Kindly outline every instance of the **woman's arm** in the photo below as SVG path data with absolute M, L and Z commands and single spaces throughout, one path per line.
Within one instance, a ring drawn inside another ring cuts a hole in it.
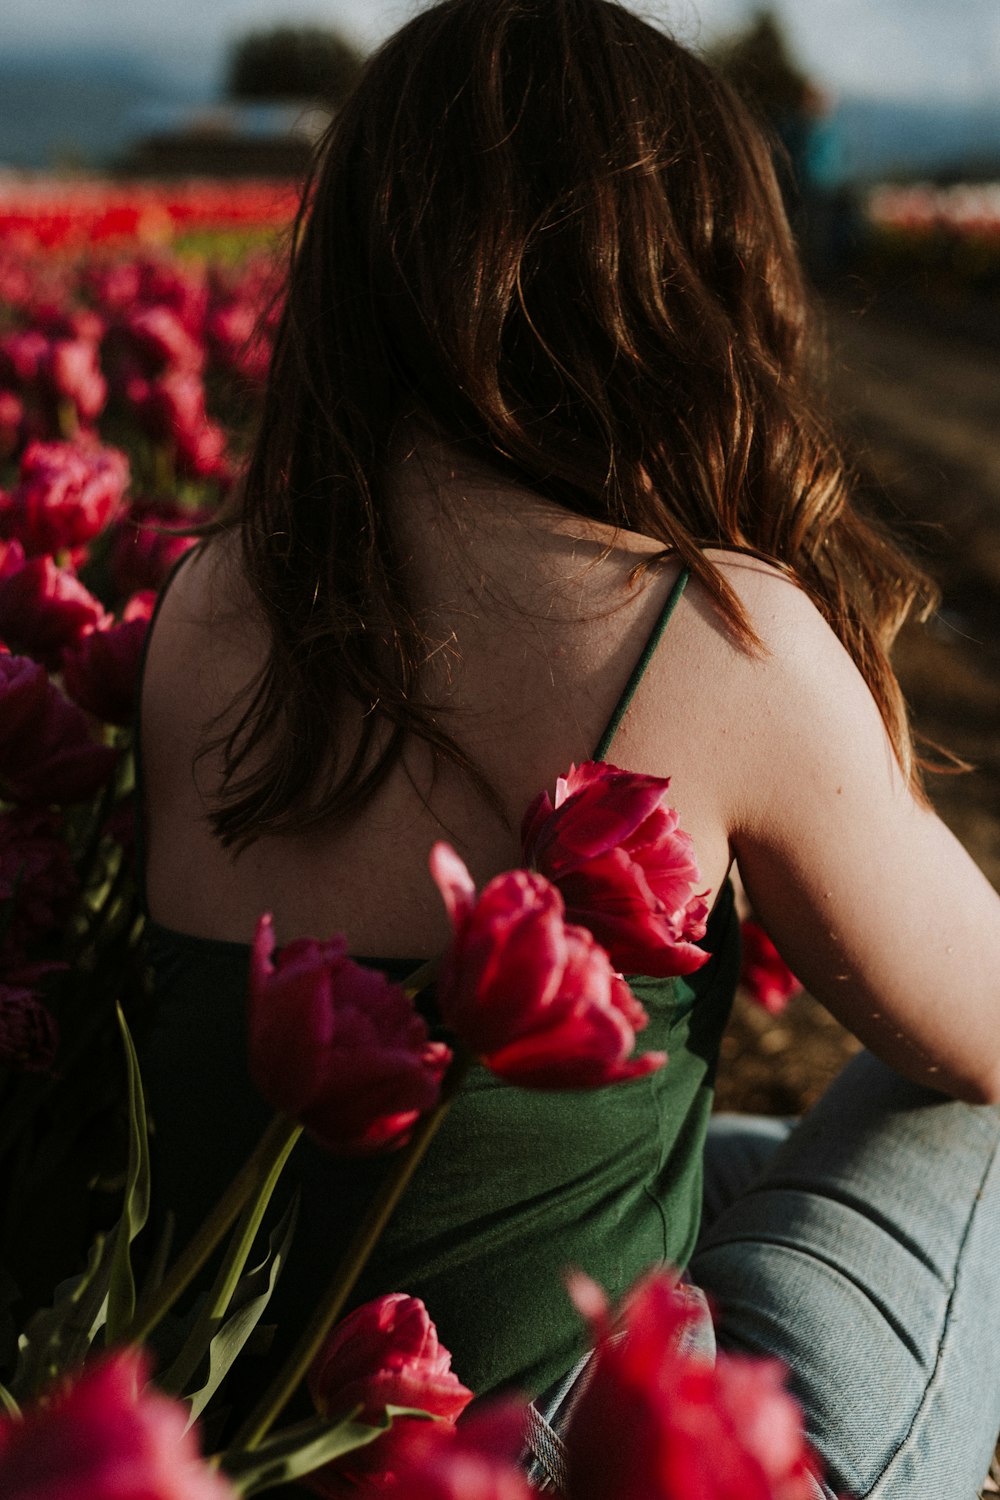
M 816 997 L 878 1055 L 909 1077 L 974 1102 L 1000 1102 L 1000 898 L 939 817 L 913 799 L 897 763 L 872 696 L 847 653 L 805 594 L 768 568 L 728 563 L 725 572 L 742 597 L 769 653 L 735 668 L 735 715 L 741 747 L 732 791 L 731 838 L 749 900 L 789 964 Z

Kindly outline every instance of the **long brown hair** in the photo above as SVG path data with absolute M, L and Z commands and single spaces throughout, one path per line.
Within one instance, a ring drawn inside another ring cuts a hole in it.
M 914 775 L 903 700 L 885 652 L 926 581 L 848 500 L 843 467 L 811 395 L 803 284 L 763 134 L 728 85 L 699 58 L 612 0 L 444 0 L 405 25 L 375 56 L 323 142 L 297 221 L 286 307 L 278 332 L 262 422 L 246 478 L 241 518 L 245 567 L 270 636 L 270 655 L 224 744 L 225 781 L 213 826 L 227 845 L 353 813 L 371 796 L 414 735 L 477 778 L 478 772 L 418 689 L 427 644 L 408 599 L 385 510 L 389 457 L 402 423 L 415 418 L 475 461 L 583 516 L 648 535 L 679 555 L 706 587 L 743 646 L 756 640 L 736 598 L 701 550 L 713 546 L 752 550 L 782 567 L 814 599 L 868 680 L 902 765 Z M 358 745 L 344 756 L 337 726 L 346 693 L 365 709 Z

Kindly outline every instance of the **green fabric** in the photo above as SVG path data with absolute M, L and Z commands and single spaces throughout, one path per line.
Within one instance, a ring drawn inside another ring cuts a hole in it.
M 580 1267 L 617 1296 L 644 1270 L 665 1261 L 683 1267 L 691 1254 L 700 1215 L 702 1146 L 710 1108 L 714 1067 L 738 968 L 738 927 L 728 886 L 713 913 L 706 942 L 715 951 L 712 960 L 688 980 L 634 979 L 631 986 L 650 1014 L 639 1047 L 668 1050 L 668 1066 L 644 1078 L 594 1091 L 563 1093 L 519 1090 L 477 1067 L 460 1094 L 398 1210 L 354 1300 L 394 1290 L 424 1298 L 461 1379 L 479 1394 L 510 1384 L 533 1395 L 547 1387 L 572 1363 L 582 1346 L 582 1329 L 563 1287 L 565 1269 Z M 269 1114 L 247 1077 L 244 1022 L 248 950 L 238 945 L 192 939 L 150 923 L 147 943 L 157 982 L 159 1020 L 143 1070 L 155 1128 L 154 1187 L 159 1205 L 175 1210 L 180 1245 L 251 1150 Z M 383 1169 L 384 1161 L 343 1162 L 304 1140 L 293 1154 L 279 1200 L 298 1182 L 304 1194 L 292 1254 L 272 1303 L 283 1349 L 302 1324 Z M 396 978 L 416 965 L 382 964 Z
M 509 1384 L 532 1396 L 547 1388 L 572 1364 L 584 1346 L 583 1331 L 564 1289 L 565 1270 L 580 1267 L 617 1297 L 644 1269 L 666 1262 L 683 1268 L 692 1251 L 700 1217 L 702 1148 L 711 1106 L 714 1070 L 737 979 L 740 931 L 728 883 L 715 905 L 704 944 L 713 958 L 688 980 L 629 979 L 650 1017 L 639 1048 L 668 1051 L 668 1066 L 644 1078 L 594 1091 L 549 1093 L 511 1088 L 480 1067 L 473 1070 L 402 1201 L 354 1297 L 355 1304 L 390 1290 L 423 1297 L 460 1378 L 479 1395 Z M 173 1209 L 182 1245 L 251 1150 L 270 1114 L 248 1078 L 244 1026 L 249 949 L 242 945 L 189 937 L 149 921 L 146 942 L 155 980 L 158 1019 L 143 1067 L 154 1126 L 154 1191 L 159 1210 Z M 338 1162 L 304 1139 L 295 1150 L 276 1198 L 279 1212 L 296 1182 L 303 1195 L 292 1253 L 267 1315 L 279 1323 L 272 1357 L 280 1359 L 303 1325 L 389 1159 Z M 594 756 L 603 758 L 688 577 L 681 572 Z M 400 979 L 419 963 L 368 959 Z

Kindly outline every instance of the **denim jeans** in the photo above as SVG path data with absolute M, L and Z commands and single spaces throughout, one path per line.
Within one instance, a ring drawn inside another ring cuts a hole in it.
M 973 1500 L 986 1474 L 1000 1425 L 1000 1109 L 959 1103 L 905 1081 L 866 1053 L 858 1055 L 801 1123 L 734 1116 L 715 1117 L 706 1151 L 706 1215 L 690 1274 L 717 1304 L 719 1347 L 780 1357 L 790 1368 L 792 1388 L 803 1404 L 809 1436 L 826 1463 L 829 1485 L 861 1500 Z

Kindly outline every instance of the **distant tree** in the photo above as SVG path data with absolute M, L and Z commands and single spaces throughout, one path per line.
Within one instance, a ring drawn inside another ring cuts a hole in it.
M 241 100 L 297 100 L 319 102 L 337 108 L 349 93 L 363 65 L 364 57 L 357 48 L 337 31 L 317 26 L 279 26 L 271 29 L 251 32 L 237 41 L 231 50 L 227 76 L 227 92 L 230 97 Z
M 746 28 L 717 42 L 709 51 L 712 59 L 737 90 L 763 118 L 776 125 L 803 110 L 810 84 L 795 61 L 780 22 L 772 11 L 759 11 Z

